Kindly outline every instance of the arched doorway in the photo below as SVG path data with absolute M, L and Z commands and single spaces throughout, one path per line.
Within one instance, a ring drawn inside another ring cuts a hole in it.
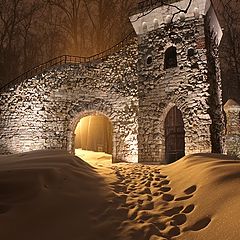
M 82 118 L 81 118 L 76 127 L 74 133 L 75 137 L 74 140 L 74 144 L 75 154 L 78 149 L 97 152 L 102 152 L 113 155 L 112 154 L 113 142 L 113 133 L 112 124 L 110 120 L 105 116 L 100 114 L 96 114 L 92 115 L 89 115 Z
M 184 125 L 181 111 L 175 106 L 171 108 L 171 109 L 168 113 L 165 120 L 165 155 L 166 161 L 167 163 L 171 163 L 177 160 L 185 155 L 185 136 Z

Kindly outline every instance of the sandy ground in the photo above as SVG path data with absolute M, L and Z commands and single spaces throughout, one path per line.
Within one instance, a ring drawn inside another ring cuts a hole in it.
M 240 162 L 222 155 L 200 154 L 185 157 L 173 164 L 165 166 L 119 163 L 121 164 L 111 164 L 111 156 L 101 153 L 79 151 L 78 155 L 89 163 L 87 163 L 62 151 L 37 151 L 28 153 L 0 157 L 0 238 L 6 240 L 18 239 L 25 240 L 104 240 L 110 239 L 139 240 L 173 239 L 192 240 L 236 240 L 240 239 L 239 219 L 240 207 Z

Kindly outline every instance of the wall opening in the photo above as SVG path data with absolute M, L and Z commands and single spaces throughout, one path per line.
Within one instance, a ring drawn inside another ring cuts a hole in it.
M 164 69 L 173 68 L 173 67 L 177 67 L 177 56 L 176 47 L 172 46 L 168 48 L 167 49 L 165 52 L 164 67 Z
M 75 129 L 74 147 L 75 153 L 79 150 L 84 150 L 98 152 L 103 152 L 112 155 L 113 151 L 113 130 L 111 121 L 106 117 L 106 116 L 98 114 L 100 115 L 91 115 L 81 118 L 77 125 Z
M 179 159 L 185 155 L 185 136 L 184 125 L 181 111 L 175 106 L 171 108 L 171 109 L 168 113 L 165 120 L 165 155 L 166 161 L 167 163 L 171 163 Z

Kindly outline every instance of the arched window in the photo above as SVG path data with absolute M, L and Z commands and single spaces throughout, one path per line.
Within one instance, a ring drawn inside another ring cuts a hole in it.
M 164 69 L 173 68 L 173 67 L 177 67 L 177 58 L 176 47 L 172 47 L 174 46 L 170 47 L 165 51 L 164 67 Z

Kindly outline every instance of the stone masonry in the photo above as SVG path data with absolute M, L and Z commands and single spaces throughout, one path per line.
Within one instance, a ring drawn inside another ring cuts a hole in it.
M 226 153 L 231 156 L 240 158 L 240 106 L 238 103 L 231 99 L 229 99 L 224 106 L 224 110 L 226 114 L 227 125 L 226 130 L 226 137 L 225 141 L 226 147 Z
M 183 22 L 177 21 L 170 27 L 166 29 L 164 26 L 141 36 L 139 47 L 140 61 L 139 96 L 139 159 L 151 161 L 164 161 L 165 157 L 165 148 L 164 121 L 167 113 L 175 104 L 182 113 L 185 131 L 185 154 L 197 152 L 211 152 L 210 135 L 210 130 L 211 120 L 207 111 L 209 107 L 207 103 L 209 95 L 208 91 L 209 85 L 206 74 L 206 68 L 207 64 L 206 51 L 204 47 L 204 23 L 203 19 L 194 21 L 190 19 Z M 164 54 L 166 49 L 171 46 L 175 46 L 177 51 L 177 60 L 178 66 L 174 68 L 164 69 Z M 146 57 L 151 55 L 153 60 L 151 65 L 146 64 Z M 194 49 L 194 55 L 189 58 L 187 54 L 189 49 Z
M 113 161 L 136 161 L 137 157 L 137 135 L 138 131 L 137 114 L 138 109 L 137 90 L 137 51 L 136 42 L 134 42 L 109 57 L 103 61 L 90 63 L 79 65 L 64 65 L 47 70 L 41 74 L 31 79 L 27 79 L 19 84 L 12 87 L 6 92 L 2 93 L 0 97 L 1 101 L 0 113 L 0 150 L 1 154 L 13 153 L 41 149 L 66 149 L 72 153 L 74 149 L 74 130 L 81 117 L 91 114 L 96 114 L 100 113 L 106 115 L 111 121 L 113 125 Z
M 105 114 L 113 124 L 113 161 L 148 162 L 166 163 L 165 158 L 165 139 L 164 132 L 166 116 L 170 109 L 175 106 L 181 111 L 184 124 L 185 138 L 185 154 L 201 152 L 221 151 L 222 139 L 222 130 L 221 87 L 220 70 L 217 64 L 211 61 L 212 53 L 211 44 L 214 40 L 211 34 L 213 30 L 209 24 L 208 15 L 200 12 L 200 16 L 196 16 L 195 11 L 195 17 L 192 12 L 171 22 L 158 24 L 154 17 L 154 29 L 147 29 L 146 23 L 134 26 L 135 30 L 140 27 L 144 27 L 143 31 L 136 31 L 138 36 L 116 53 L 110 55 L 103 59 L 81 64 L 65 64 L 45 70 L 41 74 L 11 86 L 0 95 L 1 104 L 0 109 L 0 154 L 7 154 L 42 149 L 65 149 L 70 152 L 74 152 L 74 131 L 78 122 L 82 117 L 92 114 Z M 166 69 L 164 64 L 166 52 L 171 46 L 176 49 L 177 66 Z M 220 122 L 219 127 L 212 129 L 214 124 Z M 215 48 L 214 57 L 218 54 Z M 220 133 L 216 133 L 216 129 L 220 129 Z M 207 2 L 204 0 L 198 0 L 198 2 Z

